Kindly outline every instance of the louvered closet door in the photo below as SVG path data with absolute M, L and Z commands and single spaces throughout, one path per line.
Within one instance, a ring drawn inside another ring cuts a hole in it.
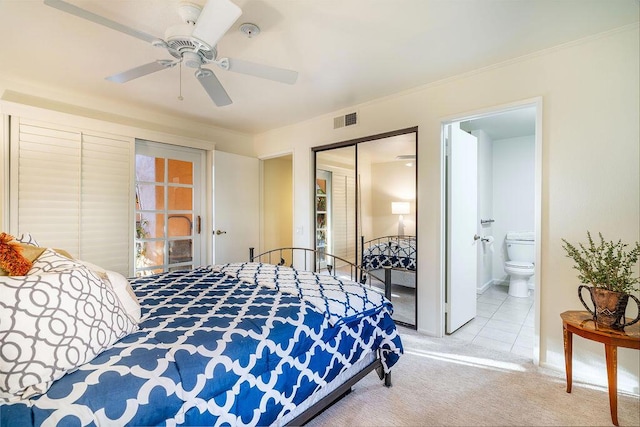
M 19 234 L 27 232 L 32 234 L 42 246 L 61 248 L 76 256 L 80 253 L 79 240 L 81 173 L 81 135 L 79 131 L 58 128 L 54 129 L 51 125 L 12 117 L 11 122 L 12 135 L 11 142 L 11 205 L 10 209 L 12 232 Z
M 29 232 L 44 246 L 64 249 L 77 258 L 92 262 L 105 268 L 129 275 L 132 256 L 132 208 L 131 185 L 133 150 L 133 139 L 90 131 L 84 131 L 54 124 L 11 117 L 11 174 L 10 217 L 11 231 L 17 234 Z
M 132 199 L 131 188 L 133 145 L 130 141 L 116 138 L 112 136 L 84 133 L 82 147 L 82 184 L 81 229 L 80 237 L 82 258 L 120 272 L 129 272 L 129 266 L 132 259 L 131 240 L 131 229 L 133 222 L 130 208 Z

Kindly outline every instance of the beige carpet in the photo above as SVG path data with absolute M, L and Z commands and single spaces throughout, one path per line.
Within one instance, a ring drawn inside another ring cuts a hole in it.
M 373 372 L 354 386 L 352 392 L 306 425 L 313 427 L 327 426 L 493 426 L 612 426 L 607 390 L 574 382 L 571 394 L 566 393 L 564 374 L 535 367 L 531 361 L 514 354 L 490 350 L 453 337 L 433 338 L 423 336 L 412 330 L 401 328 L 405 353 L 392 371 L 392 388 L 385 388 Z M 618 419 L 621 426 L 640 426 L 640 398 L 618 394 Z

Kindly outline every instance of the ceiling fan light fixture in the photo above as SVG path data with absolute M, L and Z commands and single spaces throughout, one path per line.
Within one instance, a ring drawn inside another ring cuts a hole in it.
M 200 67 L 203 63 L 202 58 L 196 53 L 187 51 L 182 53 L 183 62 L 186 67 L 192 68 L 199 69 Z

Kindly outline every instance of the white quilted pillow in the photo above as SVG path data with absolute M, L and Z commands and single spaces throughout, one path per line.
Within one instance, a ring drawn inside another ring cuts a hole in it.
M 29 270 L 28 275 L 45 273 L 50 272 L 60 272 L 65 271 L 82 266 L 87 268 L 92 271 L 109 286 L 110 286 L 118 298 L 122 306 L 135 324 L 139 323 L 141 315 L 141 311 L 139 303 L 133 291 L 125 277 L 116 272 L 106 270 L 101 267 L 86 261 L 74 259 L 73 260 L 61 255 L 52 249 L 46 249 L 33 263 L 33 267 Z
M 53 382 L 69 371 L 87 362 L 125 336 L 137 329 L 137 325 L 129 318 L 110 286 L 99 278 L 95 273 L 83 266 L 79 266 L 68 271 L 44 273 L 18 277 L 0 276 L 0 343 L 0 402 L 10 402 L 28 398 L 35 395 L 45 393 Z

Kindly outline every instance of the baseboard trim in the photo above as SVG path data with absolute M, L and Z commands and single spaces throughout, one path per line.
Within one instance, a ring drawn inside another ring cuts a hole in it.
M 490 280 L 483 285 L 477 288 L 477 294 L 482 294 L 493 285 L 493 280 Z
M 509 283 L 508 280 L 494 279 L 492 279 L 480 287 L 477 288 L 477 294 L 482 294 L 491 287 L 497 285 L 503 285 L 508 286 Z

